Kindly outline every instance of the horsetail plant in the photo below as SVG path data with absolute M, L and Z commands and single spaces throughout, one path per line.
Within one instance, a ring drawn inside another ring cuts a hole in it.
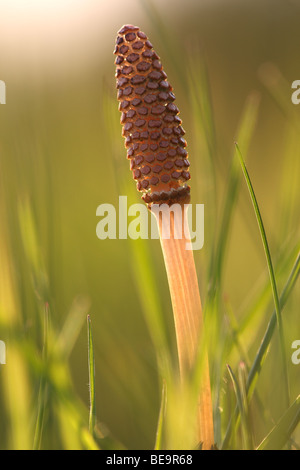
M 145 34 L 137 26 L 125 25 L 119 31 L 116 42 L 116 75 L 119 105 L 127 155 L 134 178 L 137 182 L 137 189 L 143 193 L 142 198 L 157 220 L 173 309 L 180 373 L 183 383 L 194 369 L 200 346 L 204 340 L 204 326 L 201 302 L 193 252 L 187 248 L 190 238 L 187 223 L 187 211 L 190 200 L 190 188 L 186 183 L 190 179 L 188 155 L 178 108 L 174 103 L 175 96 L 159 57 Z M 207 352 L 202 355 L 203 365 L 200 388 L 197 401 L 197 434 L 195 444 L 200 443 L 203 450 L 210 450 L 214 444 L 212 403 Z

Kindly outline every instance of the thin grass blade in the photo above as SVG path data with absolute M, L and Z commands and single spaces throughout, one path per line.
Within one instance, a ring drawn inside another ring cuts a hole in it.
M 62 354 L 67 358 L 69 357 L 72 351 L 80 333 L 84 324 L 86 317 L 90 307 L 90 301 L 87 297 L 81 296 L 77 296 L 74 300 L 68 313 L 66 319 L 58 336 L 56 344 L 60 354 Z
M 44 375 L 42 375 L 40 383 L 39 393 L 38 398 L 38 409 L 36 423 L 35 432 L 34 437 L 33 450 L 38 450 L 41 448 L 44 419 L 45 410 L 47 398 L 47 381 Z M 48 324 L 49 318 L 49 307 L 47 303 L 45 307 L 44 324 L 44 331 L 43 354 L 42 353 L 44 366 L 46 364 L 48 352 L 48 332 L 49 328 Z
M 251 180 L 238 144 L 236 142 L 236 148 L 239 159 L 249 192 L 256 216 L 263 245 L 267 261 L 274 301 L 278 328 L 279 333 L 281 353 L 284 381 L 283 381 L 285 397 L 285 403 L 288 408 L 290 402 L 289 393 L 289 383 L 287 367 L 287 361 L 285 349 L 284 333 L 283 328 L 281 310 L 276 280 L 270 250 L 261 214 Z
M 244 365 L 241 363 L 238 370 L 238 378 L 237 378 L 228 364 L 227 367 L 232 383 L 234 391 L 236 396 L 237 404 L 240 413 L 241 419 L 241 424 L 243 447 L 244 450 L 252 450 L 252 442 L 251 434 L 248 417 L 248 405 L 245 390 L 244 369 Z
M 247 382 L 247 386 L 248 394 L 251 396 L 254 387 L 257 379 L 262 367 L 265 358 L 276 326 L 276 311 L 274 311 L 271 318 L 265 333 L 259 349 L 254 361 L 253 365 L 249 373 Z M 299 253 L 296 260 L 290 275 L 281 295 L 280 300 L 281 312 L 284 307 L 295 285 L 300 273 L 300 253 Z
M 235 158 L 233 158 L 230 170 L 229 180 L 224 205 L 222 212 L 222 218 L 214 258 L 212 259 L 210 279 L 211 278 L 212 291 L 210 296 L 214 296 L 214 292 L 218 290 L 218 286 L 220 283 L 224 261 L 230 226 L 239 188 L 240 177 L 237 163 Z M 255 92 L 248 97 L 237 134 L 240 142 L 243 142 L 246 154 L 248 151 L 257 120 L 260 98 Z
M 248 398 L 249 400 L 252 395 L 268 351 L 276 326 L 276 311 L 274 310 L 264 335 L 250 371 L 248 377 L 246 385 Z M 290 274 L 280 297 L 280 300 L 281 312 L 293 290 L 300 273 L 300 254 L 299 252 Z M 239 416 L 238 408 L 237 407 L 229 423 L 227 429 L 221 448 L 222 449 L 226 449 L 228 448 L 234 426 Z
M 95 389 L 95 373 L 94 352 L 91 321 L 89 314 L 87 318 L 88 340 L 88 355 L 89 377 L 89 395 L 90 399 L 89 420 L 89 430 L 91 435 L 94 436 L 95 427 L 96 423 L 96 412 Z
M 296 428 L 299 423 L 300 419 L 300 394 L 294 402 L 284 414 L 279 421 L 261 443 L 256 450 L 281 450 L 287 443 L 290 437 Z
M 167 389 L 166 382 L 165 380 L 163 381 L 162 390 L 161 403 L 160 408 L 158 422 L 156 434 L 156 439 L 155 443 L 154 450 L 162 450 L 163 440 L 163 431 L 165 415 L 166 411 L 167 401 Z
M 216 441 L 220 446 L 221 438 L 221 422 L 219 402 L 220 397 L 218 391 L 224 364 L 222 357 L 222 326 L 223 319 L 221 315 L 222 310 L 220 306 L 225 257 L 227 250 L 229 235 L 237 200 L 240 183 L 240 173 L 238 163 L 233 157 L 229 173 L 229 180 L 227 185 L 225 198 L 221 213 L 221 221 L 216 238 L 215 246 L 210 259 L 209 274 L 209 288 L 207 300 L 204 307 L 204 318 L 210 318 L 210 339 L 209 350 L 212 349 L 215 353 L 210 357 L 215 357 L 215 362 L 211 365 L 213 392 L 216 390 L 214 401 L 214 416 Z M 248 151 L 257 120 L 260 98 L 257 93 L 252 93 L 247 99 L 243 113 L 237 133 L 239 139 Z M 215 344 L 219 344 L 219 351 L 216 351 Z

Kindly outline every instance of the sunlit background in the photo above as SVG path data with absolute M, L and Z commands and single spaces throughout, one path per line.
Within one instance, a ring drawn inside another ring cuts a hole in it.
M 238 131 L 248 98 L 260 105 L 246 156 L 246 142 L 240 142 L 261 210 L 277 276 L 279 295 L 284 288 L 299 250 L 300 108 L 291 103 L 291 83 L 300 78 L 299 43 L 300 0 L 126 0 L 33 0 L 0 1 L 0 79 L 6 82 L 6 105 L 0 105 L 0 337 L 7 345 L 7 364 L 0 367 L 0 448 L 32 448 L 36 434 L 41 435 L 41 448 L 80 448 L 88 446 L 88 438 L 83 433 L 88 421 L 89 389 L 86 315 L 91 316 L 95 353 L 97 419 L 111 435 L 111 446 L 123 445 L 128 448 L 153 448 L 160 402 L 161 385 L 147 309 L 158 308 L 169 331 L 169 347 L 175 353 L 172 314 L 165 271 L 158 241 L 100 240 L 96 238 L 96 207 L 103 203 L 118 204 L 118 196 L 127 194 L 130 201 L 139 201 L 130 172 L 122 137 L 115 88 L 113 48 L 117 31 L 126 23 L 138 25 L 147 34 L 161 58 L 176 95 L 186 134 L 191 165 L 192 203 L 205 203 L 206 231 L 204 248 L 195 255 L 203 304 L 208 297 L 212 280 L 209 275 L 213 251 L 222 219 Z M 264 252 L 247 188 L 240 171 L 240 180 L 224 253 L 219 312 L 222 323 L 220 342 L 211 348 L 223 350 L 212 362 L 215 413 L 218 420 L 217 443 L 222 442 L 235 401 L 225 363 L 235 369 L 241 359 L 251 366 L 274 307 Z M 256 446 L 284 413 L 282 375 L 278 339 L 276 335 L 260 378 L 251 416 Z M 292 342 L 299 338 L 299 281 L 290 295 L 283 314 L 291 403 L 300 392 L 300 367 L 290 361 Z M 49 319 L 47 338 L 53 359 L 45 362 L 45 318 Z M 294 434 L 294 444 L 299 443 L 299 432 Z M 222 365 L 213 364 L 222 356 Z M 42 414 L 41 427 L 36 424 Z M 264 407 L 266 416 L 259 415 Z

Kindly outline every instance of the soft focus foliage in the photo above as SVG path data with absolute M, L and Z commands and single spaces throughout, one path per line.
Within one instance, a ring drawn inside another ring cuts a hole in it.
M 49 15 L 47 29 L 32 26 L 33 34 L 43 36 L 43 42 L 18 53 L 13 41 L 0 43 L 0 55 L 3 59 L 0 79 L 7 83 L 7 99 L 0 109 L 0 339 L 6 343 L 6 365 L 0 365 L 0 449 L 41 448 L 150 448 L 189 441 L 189 402 L 197 376 L 183 389 L 176 388 L 176 353 L 169 290 L 158 240 L 99 240 L 96 236 L 96 207 L 104 202 L 118 205 L 118 195 L 128 195 L 128 203 L 141 202 L 132 180 L 121 133 L 115 87 L 113 51 L 116 33 L 123 23 L 136 23 L 146 32 L 161 58 L 174 88 L 189 150 L 192 203 L 205 203 L 205 245 L 195 256 L 208 333 L 217 444 L 238 448 L 258 446 L 284 414 L 280 426 L 295 432 L 289 445 L 300 446 L 299 429 L 290 428 L 293 416 L 299 413 L 299 400 L 286 412 L 280 343 L 275 325 L 261 369 L 254 369 L 254 381 L 247 399 L 246 382 L 275 307 L 263 245 L 234 144 L 237 140 L 248 169 L 261 212 L 273 262 L 279 297 L 288 285 L 282 314 L 291 405 L 300 391 L 299 367 L 291 363 L 292 341 L 299 339 L 299 262 L 295 265 L 299 250 L 300 107 L 291 104 L 291 83 L 300 77 L 297 59 L 299 39 L 299 3 L 291 1 L 267 0 L 260 2 L 156 2 L 130 2 L 125 14 L 118 6 L 125 2 L 86 2 L 85 14 L 71 28 L 67 16 Z M 97 429 L 93 436 L 89 432 L 89 372 L 86 318 L 89 313 L 93 330 Z M 63 21 L 68 32 L 51 53 L 52 34 Z M 163 382 L 169 408 L 163 423 L 160 413 Z M 20 20 L 19 44 L 26 40 L 29 26 Z M 265 445 L 281 442 L 275 431 Z M 3 22 L 7 22 L 6 34 L 12 17 L 3 11 Z M 242 419 L 234 420 L 238 404 Z M 81 46 L 76 38 L 79 32 L 84 39 Z M 34 24 L 34 12 L 29 16 Z

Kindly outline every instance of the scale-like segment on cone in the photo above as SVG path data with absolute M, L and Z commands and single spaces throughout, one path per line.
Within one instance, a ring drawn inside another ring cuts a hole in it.
M 184 203 L 190 202 L 190 187 L 185 183 L 190 179 L 188 154 L 186 148 L 186 142 L 183 137 L 185 133 L 181 125 L 178 108 L 174 103 L 175 97 L 159 58 L 145 34 L 137 26 L 127 25 L 121 28 L 116 39 L 116 47 L 114 52 L 117 56 L 115 61 L 116 67 L 116 83 L 118 91 L 119 108 L 121 112 L 121 120 L 127 153 L 134 179 L 137 181 L 137 189 L 145 194 L 141 197 L 148 205 L 166 203 L 170 205 L 177 202 Z

